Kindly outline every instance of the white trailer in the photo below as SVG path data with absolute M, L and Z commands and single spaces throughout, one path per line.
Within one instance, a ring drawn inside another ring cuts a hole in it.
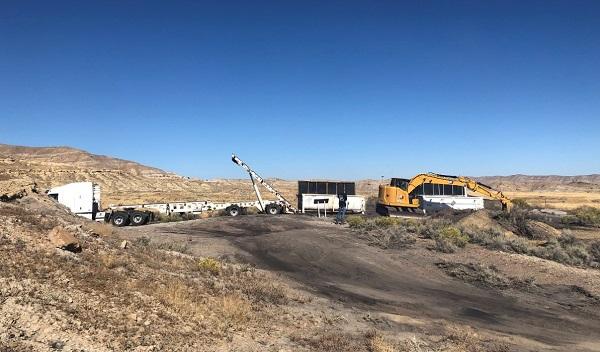
M 422 209 L 426 212 L 438 211 L 446 209 L 463 210 L 477 210 L 484 209 L 484 197 L 468 196 L 448 196 L 422 195 Z
M 339 200 L 338 195 L 332 194 L 302 194 L 301 210 L 302 214 L 308 211 L 316 211 L 320 213 L 323 212 L 324 214 L 337 212 L 339 209 Z M 358 213 L 365 214 L 366 201 L 365 197 L 354 195 L 347 195 L 347 211 L 350 213 Z
M 99 186 L 91 182 L 77 182 L 55 187 L 48 191 L 48 195 L 67 207 L 75 214 L 92 220 L 109 222 L 116 226 L 125 226 L 130 224 L 135 226 L 144 225 L 153 220 L 157 214 L 200 214 L 207 211 L 225 211 L 226 215 L 235 216 L 243 213 L 249 208 L 254 208 L 260 211 L 267 209 L 266 214 L 278 214 L 285 206 L 278 201 L 261 201 L 220 202 L 202 201 L 156 203 L 121 205 L 112 205 L 101 211 L 101 190 Z

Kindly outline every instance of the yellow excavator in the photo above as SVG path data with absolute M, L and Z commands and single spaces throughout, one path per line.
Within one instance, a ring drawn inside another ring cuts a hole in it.
M 380 185 L 377 205 L 376 210 L 380 215 L 389 216 L 390 209 L 394 209 L 398 211 L 415 212 L 423 208 L 423 197 L 432 196 L 445 196 L 449 202 L 453 202 L 461 198 L 467 197 L 466 190 L 472 193 L 480 195 L 485 198 L 499 201 L 502 205 L 502 209 L 509 212 L 512 207 L 512 201 L 501 192 L 496 190 L 491 187 L 464 176 L 453 176 L 430 173 L 415 175 L 412 179 L 392 178 L 390 185 Z

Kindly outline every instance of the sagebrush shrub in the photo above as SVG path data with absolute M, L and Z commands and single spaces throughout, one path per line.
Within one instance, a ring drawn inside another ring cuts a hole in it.
M 580 224 L 590 226 L 600 226 L 600 209 L 588 206 L 583 206 L 573 210 L 571 213 L 577 218 Z

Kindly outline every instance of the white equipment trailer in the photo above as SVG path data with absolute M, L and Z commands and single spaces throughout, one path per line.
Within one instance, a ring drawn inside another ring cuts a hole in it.
M 296 209 L 274 188 L 264 180 L 246 164 L 233 154 L 232 161 L 247 171 L 252 181 L 254 190 L 258 201 L 221 202 L 203 201 L 152 203 L 121 205 L 116 206 L 112 205 L 101 211 L 101 191 L 100 186 L 91 182 L 76 182 L 53 188 L 48 191 L 48 195 L 67 207 L 75 214 L 97 221 L 109 222 L 116 226 L 132 225 L 137 226 L 144 225 L 154 220 L 157 214 L 200 214 L 207 211 L 224 211 L 227 215 L 236 216 L 245 213 L 247 209 L 254 208 L 261 212 L 272 215 L 283 213 L 297 213 Z M 263 199 L 258 187 L 258 183 L 262 184 L 267 190 L 276 196 L 278 200 L 272 201 Z
M 247 208 L 255 208 L 260 211 L 267 209 L 266 214 L 276 214 L 281 207 L 278 201 L 261 201 L 222 202 L 202 201 L 133 204 L 115 206 L 111 205 L 102 211 L 100 206 L 101 200 L 101 190 L 99 186 L 91 182 L 76 182 L 53 188 L 48 191 L 48 195 L 67 207 L 75 214 L 92 220 L 109 222 L 118 227 L 129 225 L 140 226 L 154 220 L 157 214 L 200 214 L 207 211 L 225 211 L 226 215 L 236 216 L 244 213 Z

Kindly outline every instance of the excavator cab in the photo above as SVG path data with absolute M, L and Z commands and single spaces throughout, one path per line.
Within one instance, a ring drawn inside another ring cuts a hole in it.
M 391 207 L 397 210 L 413 210 L 419 207 L 419 203 L 418 199 L 412 199 L 411 195 L 408 192 L 408 188 L 410 181 L 409 179 L 397 178 L 392 178 L 390 184 L 391 185 L 380 185 L 379 188 L 378 200 L 376 210 L 380 215 L 388 215 L 389 213 L 388 207 Z
M 406 191 L 408 187 L 408 185 L 410 181 L 409 179 L 397 178 L 392 178 L 390 184 L 391 186 L 400 188 L 401 189 Z

